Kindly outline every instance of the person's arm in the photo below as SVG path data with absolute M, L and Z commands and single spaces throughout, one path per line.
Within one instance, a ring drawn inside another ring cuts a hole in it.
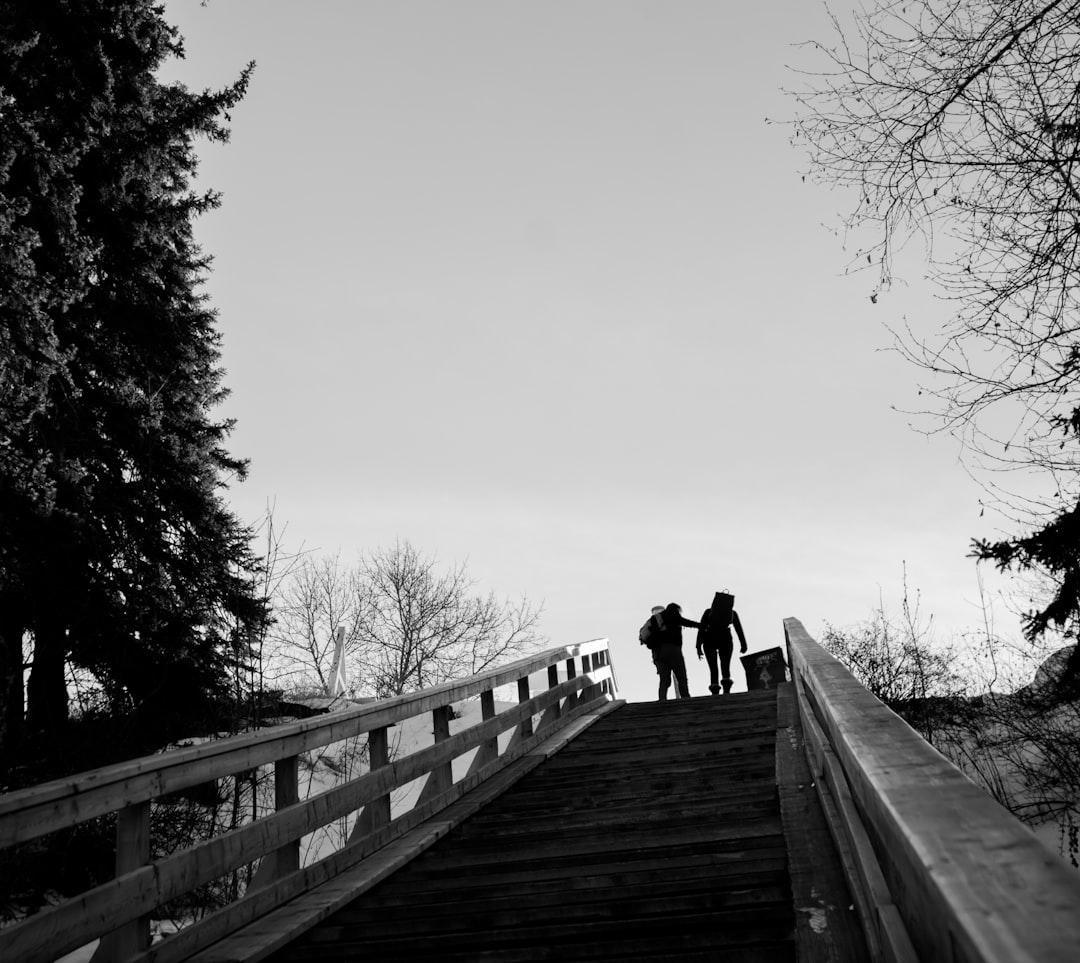
M 680 615 L 680 619 L 681 623 L 684 627 L 697 628 L 701 628 L 701 623 L 690 620 Z
M 744 654 L 747 650 L 747 644 L 743 628 L 737 612 L 733 612 L 733 619 L 732 623 L 738 636 L 740 643 L 740 651 Z

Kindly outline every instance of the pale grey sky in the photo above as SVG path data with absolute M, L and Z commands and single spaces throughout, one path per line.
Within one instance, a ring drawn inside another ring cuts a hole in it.
M 871 304 L 872 275 L 842 276 L 849 254 L 826 228 L 846 206 L 843 197 L 802 180 L 803 158 L 767 120 L 792 113 L 780 87 L 798 82 L 784 67 L 803 56 L 791 45 L 829 33 L 825 7 L 799 0 L 740 5 L 680 0 L 466 0 L 297 3 L 293 0 L 169 0 L 166 13 L 187 39 L 188 61 L 176 70 L 194 88 L 225 85 L 250 58 L 258 62 L 248 96 L 234 111 L 231 145 L 201 148 L 204 182 L 224 192 L 224 207 L 198 224 L 198 236 L 216 261 L 208 292 L 221 317 L 234 453 L 252 459 L 251 478 L 230 494 L 239 516 L 252 522 L 272 499 L 292 542 L 344 555 L 405 539 L 448 563 L 464 560 L 484 589 L 545 603 L 542 628 L 554 645 L 608 636 L 624 697 L 655 699 L 655 674 L 635 636 L 651 605 L 676 600 L 695 619 L 719 588 L 732 590 L 754 651 L 781 644 L 783 617 L 799 616 L 812 634 L 866 617 L 879 596 L 898 599 L 903 562 L 944 634 L 978 623 L 976 569 L 967 554 L 970 537 L 995 531 L 950 439 L 921 437 L 894 408 L 916 407 L 916 373 L 891 352 L 885 325 L 909 320 L 923 331 L 944 315 L 913 261 L 904 285 Z M 691 664 L 691 692 L 705 693 L 706 669 Z M 1015 619 L 1003 615 L 999 628 L 1015 634 Z

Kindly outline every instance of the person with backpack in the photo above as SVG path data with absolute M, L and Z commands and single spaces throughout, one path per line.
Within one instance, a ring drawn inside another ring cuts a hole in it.
M 734 606 L 734 596 L 726 592 L 716 592 L 712 606 L 703 613 L 696 641 L 697 656 L 700 661 L 704 652 L 710 671 L 710 694 L 720 695 L 722 681 L 723 694 L 729 694 L 733 684 L 730 674 L 730 664 L 734 645 L 731 632 L 733 626 L 740 641 L 740 653 L 747 653 L 747 643 L 742 625 Z
M 673 602 L 663 608 L 655 606 L 649 620 L 643 627 L 639 635 L 640 642 L 648 646 L 652 654 L 652 660 L 659 676 L 658 697 L 660 701 L 666 701 L 673 675 L 676 682 L 676 696 L 682 698 L 689 697 L 686 666 L 682 651 L 682 626 L 698 628 L 700 624 L 684 618 L 681 613 L 681 607 Z

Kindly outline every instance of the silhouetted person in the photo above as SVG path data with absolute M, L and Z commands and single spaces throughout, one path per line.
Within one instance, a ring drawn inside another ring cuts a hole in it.
M 741 654 L 747 652 L 747 643 L 740 619 L 734 608 L 734 595 L 718 592 L 714 597 L 713 605 L 703 613 L 696 643 L 696 648 L 699 661 L 704 653 L 710 672 L 709 692 L 715 695 L 721 692 L 720 681 L 722 680 L 724 694 L 729 694 L 733 684 L 730 673 L 730 664 L 733 651 L 732 625 L 739 637 Z
M 661 628 L 659 645 L 652 646 L 653 661 L 659 676 L 659 701 L 666 701 L 673 674 L 677 685 L 677 696 L 683 698 L 689 697 L 686 668 L 682 650 L 682 626 L 698 628 L 699 623 L 683 618 L 679 604 L 672 602 L 659 613 L 654 612 L 654 618 L 658 620 Z

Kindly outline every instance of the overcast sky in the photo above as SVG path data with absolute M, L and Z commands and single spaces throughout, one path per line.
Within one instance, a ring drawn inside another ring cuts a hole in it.
M 953 440 L 916 433 L 900 410 L 916 408 L 918 375 L 888 348 L 887 326 L 908 322 L 927 332 L 945 315 L 913 260 L 900 287 L 871 303 L 874 276 L 843 271 L 852 253 L 833 230 L 846 199 L 800 177 L 805 162 L 776 123 L 795 109 L 780 89 L 799 82 L 784 66 L 807 58 L 792 45 L 829 34 L 826 8 L 804 0 L 739 5 L 681 0 L 458 0 L 298 3 L 293 0 L 170 0 L 165 10 L 187 39 L 187 61 L 169 72 L 196 88 L 227 85 L 249 59 L 258 61 L 248 96 L 233 112 L 233 141 L 225 148 L 201 145 L 203 183 L 223 191 L 223 208 L 199 221 L 197 236 L 216 261 L 207 290 L 220 314 L 234 453 L 252 459 L 251 475 L 229 495 L 240 517 L 253 522 L 271 500 L 293 546 L 353 555 L 403 538 L 448 564 L 464 561 L 482 589 L 544 603 L 543 630 L 554 645 L 607 636 L 624 698 L 655 699 L 655 675 L 636 633 L 652 605 L 677 600 L 696 619 L 718 588 L 732 590 L 753 651 L 782 644 L 782 618 L 798 616 L 812 634 L 866 617 L 880 596 L 898 606 L 903 563 L 943 636 L 979 623 L 976 568 L 967 555 L 971 536 L 995 533 Z M 692 664 L 691 692 L 705 694 L 706 669 Z M 998 629 L 1016 635 L 1016 620 L 1002 611 Z

